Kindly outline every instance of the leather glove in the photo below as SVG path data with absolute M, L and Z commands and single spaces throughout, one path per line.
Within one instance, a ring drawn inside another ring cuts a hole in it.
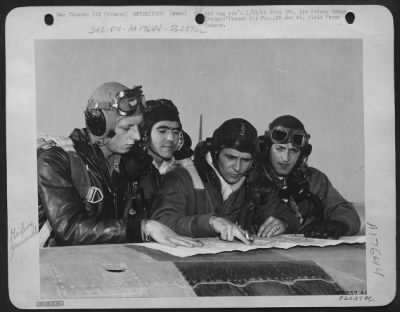
M 324 221 L 318 222 L 316 223 L 303 233 L 305 237 L 320 238 L 330 238 L 337 239 L 341 236 L 342 236 L 347 232 L 349 228 L 348 227 L 345 223 L 338 221 L 330 220 L 326 220 L 328 221 Z

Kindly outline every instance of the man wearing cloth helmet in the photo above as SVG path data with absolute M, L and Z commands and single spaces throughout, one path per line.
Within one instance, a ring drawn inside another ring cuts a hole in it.
M 149 237 L 161 243 L 173 246 L 180 245 L 189 247 L 202 245 L 198 242 L 180 236 L 164 225 L 154 220 L 147 220 L 146 212 L 136 208 L 132 203 L 132 187 L 121 156 L 131 150 L 140 139 L 138 126 L 142 121 L 145 102 L 141 87 L 130 88 L 115 82 L 107 82 L 98 87 L 90 97 L 85 114 L 87 128 L 74 130 L 68 138 L 54 138 L 46 141 L 46 145 L 38 151 L 38 178 L 39 196 L 43 210 L 42 217 L 48 220 L 41 230 L 48 226 L 52 233 L 47 244 L 60 246 L 67 245 L 137 242 Z
M 325 174 L 317 169 L 307 165 L 307 161 L 311 151 L 310 136 L 306 131 L 303 124 L 296 118 L 290 115 L 284 115 L 275 119 L 270 125 L 264 136 L 265 146 L 263 159 L 256 173 L 263 175 L 265 179 L 265 185 L 269 190 L 269 199 L 274 198 L 276 203 L 283 202 L 287 204 L 298 217 L 301 233 L 308 237 L 325 238 L 331 237 L 336 239 L 344 235 L 355 235 L 360 229 L 360 218 L 351 203 L 344 199 L 342 195 L 335 189 Z M 266 227 L 268 220 L 260 227 Z M 259 211 L 266 208 L 258 207 Z M 269 209 L 273 209 L 270 205 Z
M 172 101 L 165 99 L 159 99 L 155 100 L 150 100 L 146 102 L 146 108 L 143 115 L 143 121 L 140 127 L 142 147 L 151 160 L 151 164 L 146 167 L 146 172 L 139 177 L 139 191 L 143 199 L 143 204 L 150 210 L 152 201 L 156 191 L 157 191 L 166 172 L 173 169 L 177 163 L 185 161 L 191 161 L 190 157 L 194 154 L 191 148 L 191 139 L 182 129 L 181 123 L 178 110 Z M 137 172 L 136 168 L 142 166 L 143 160 L 137 157 L 131 151 L 123 157 L 126 161 L 126 167 L 128 172 Z
M 196 237 L 220 236 L 221 239 L 231 241 L 236 238 L 248 244 L 250 243 L 246 231 L 236 224 L 242 210 L 246 208 L 246 182 L 247 174 L 251 168 L 258 149 L 258 142 L 257 131 L 247 120 L 235 118 L 226 121 L 214 132 L 212 137 L 196 146 L 194 154 L 194 165 L 185 164 L 166 174 L 165 178 L 153 202 L 151 218 L 159 221 L 167 225 L 181 235 Z

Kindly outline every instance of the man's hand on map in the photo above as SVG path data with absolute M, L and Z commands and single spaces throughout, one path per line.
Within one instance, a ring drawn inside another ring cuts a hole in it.
M 210 224 L 214 229 L 216 232 L 220 234 L 221 241 L 222 240 L 228 241 L 232 241 L 236 238 L 248 245 L 251 244 L 250 240 L 245 237 L 249 237 L 248 232 L 242 229 L 237 225 L 223 218 L 214 216 L 210 218 Z
M 281 234 L 285 232 L 287 228 L 287 226 L 285 222 L 277 218 L 270 216 L 260 227 L 257 233 L 257 236 L 267 238 Z
M 348 226 L 340 221 L 328 220 L 329 221 L 324 221 L 317 223 L 304 233 L 305 238 L 306 237 L 319 238 L 329 238 L 338 239 L 339 237 L 344 235 L 348 230 Z
M 155 241 L 162 244 L 173 247 L 179 246 L 188 247 L 199 247 L 203 246 L 203 242 L 191 238 L 179 235 L 167 226 L 157 221 L 153 220 L 145 220 L 143 227 L 143 231 L 145 235 L 151 237 Z

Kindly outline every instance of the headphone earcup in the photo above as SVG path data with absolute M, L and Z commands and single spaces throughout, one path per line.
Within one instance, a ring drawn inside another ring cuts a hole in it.
M 271 145 L 272 145 L 267 132 L 264 132 L 266 133 L 262 136 L 259 136 L 259 151 L 257 159 L 259 161 L 266 161 L 268 158 L 269 160 L 269 152 Z
M 148 130 L 145 126 L 141 125 L 139 128 L 140 136 L 141 137 L 139 143 L 142 148 L 146 150 L 147 149 L 150 142 L 150 135 Z
M 267 138 L 264 134 L 263 136 L 259 136 L 258 138 L 259 144 L 259 152 L 263 153 L 264 152 L 267 150 L 267 146 L 268 146 L 267 142 Z
M 218 155 L 218 151 L 215 146 L 216 146 L 216 142 L 215 144 L 213 137 L 208 137 L 210 138 L 206 138 L 205 142 L 204 140 L 204 145 L 205 147 L 211 154 L 213 161 L 215 161 Z
M 214 148 L 213 139 L 211 138 L 206 138 L 205 143 L 206 148 L 210 151 L 214 150 Z
M 98 136 L 100 137 L 104 135 L 106 131 L 106 118 L 102 110 L 100 109 L 87 109 L 85 112 L 85 119 L 86 125 L 89 130 L 93 135 Z
M 304 155 L 307 157 L 311 154 L 312 150 L 312 146 L 311 144 L 307 144 L 304 149 Z
M 181 150 L 184 145 L 185 141 L 184 143 L 184 138 L 183 131 L 181 131 L 180 130 L 178 143 L 176 149 L 177 151 Z

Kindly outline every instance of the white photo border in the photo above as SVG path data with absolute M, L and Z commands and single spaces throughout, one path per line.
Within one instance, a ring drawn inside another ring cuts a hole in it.
M 322 6 L 314 7 L 338 13 L 339 19 L 303 20 L 273 20 L 255 21 L 249 18 L 244 21 L 226 20 L 217 22 L 225 27 L 208 27 L 204 33 L 205 26 L 197 25 L 192 21 L 197 13 L 218 12 L 255 9 L 251 16 L 257 16 L 257 10 L 283 9 L 287 7 L 166 7 L 28 7 L 15 9 L 8 14 L 6 22 L 6 85 L 7 161 L 8 251 L 9 289 L 11 302 L 19 308 L 55 308 L 50 306 L 38 307 L 37 303 L 40 299 L 39 253 L 37 229 L 36 144 L 36 104 L 37 93 L 35 72 L 35 40 L 57 39 L 68 40 L 79 38 L 84 39 L 195 39 L 241 38 L 256 39 L 340 38 L 363 39 L 363 98 L 364 104 L 365 168 L 366 246 L 367 280 L 368 294 L 374 299 L 367 302 L 340 302 L 337 296 L 321 296 L 311 298 L 291 296 L 282 301 L 282 297 L 268 297 L 166 298 L 126 298 L 122 300 L 113 298 L 79 299 L 64 299 L 62 308 L 167 308 L 236 307 L 321 306 L 377 306 L 389 304 L 396 294 L 396 184 L 395 161 L 394 64 L 393 19 L 390 11 L 381 6 Z M 133 21 L 128 18 L 114 18 L 121 12 L 148 12 L 134 17 L 143 26 L 164 25 L 160 32 L 152 32 L 150 28 L 139 31 L 117 31 L 121 24 L 126 30 Z M 357 22 L 349 26 L 344 17 L 347 12 L 354 12 Z M 47 13 L 56 18 L 56 22 L 51 28 L 43 22 Z M 293 10 L 307 9 L 306 6 L 289 6 Z M 18 231 L 24 232 L 20 241 L 15 236 Z M 186 14 L 170 16 L 172 10 Z M 101 12 L 99 16 L 93 16 L 94 11 Z

